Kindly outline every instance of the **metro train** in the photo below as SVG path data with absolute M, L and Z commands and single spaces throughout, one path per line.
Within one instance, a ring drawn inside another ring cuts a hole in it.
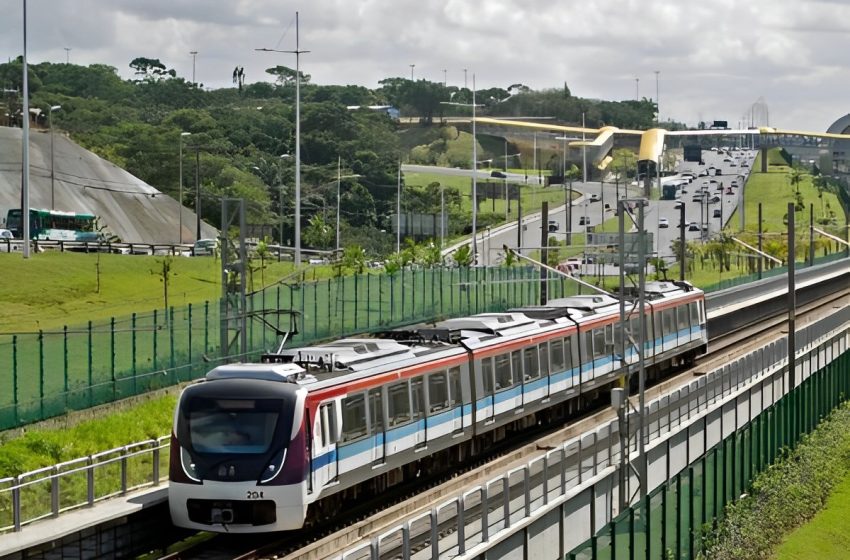
M 171 439 L 169 505 L 174 525 L 185 528 L 242 533 L 293 530 L 334 516 L 357 497 L 373 497 L 401 481 L 467 461 L 506 436 L 540 422 L 561 419 L 580 410 L 638 367 L 639 327 L 636 302 L 626 302 L 626 350 L 623 356 L 619 300 L 607 295 L 578 295 L 501 313 L 486 313 L 376 334 L 373 338 L 347 339 L 265 355 L 261 363 L 220 365 L 182 392 L 175 411 Z M 646 285 L 644 362 L 649 375 L 692 361 L 708 349 L 704 292 L 684 282 L 651 282 Z

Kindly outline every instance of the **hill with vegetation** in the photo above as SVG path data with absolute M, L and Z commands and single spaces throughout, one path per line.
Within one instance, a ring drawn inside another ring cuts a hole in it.
M 215 227 L 220 223 L 220 197 L 241 197 L 248 200 L 248 221 L 257 231 L 286 243 L 293 237 L 295 127 L 294 122 L 295 70 L 280 66 L 267 70 L 269 80 L 246 85 L 238 75 L 233 88 L 208 90 L 181 77 L 154 58 L 139 57 L 129 63 L 136 77 L 124 81 L 113 66 L 42 63 L 29 66 L 30 105 L 46 114 L 51 105 L 62 105 L 62 110 L 53 113 L 54 126 L 67 132 L 73 140 L 172 197 L 178 198 L 180 146 L 183 142 L 183 184 L 194 186 L 196 167 L 200 184 L 202 215 Z M 398 162 L 412 159 L 469 168 L 471 138 L 468 131 L 442 124 L 442 118 L 469 110 L 442 102 L 471 103 L 472 91 L 425 80 L 385 79 L 374 89 L 351 85 L 320 85 L 301 74 L 302 241 L 307 248 L 328 249 L 335 245 L 338 164 L 342 176 L 340 201 L 343 245 L 358 244 L 375 257 L 391 253 L 394 247 L 390 215 L 395 212 Z M 648 100 L 615 102 L 574 98 L 567 87 L 538 91 L 517 84 L 504 88 L 492 88 L 476 92 L 476 102 L 483 104 L 480 114 L 499 116 L 548 116 L 564 122 L 580 122 L 583 112 L 588 126 L 648 127 L 653 124 L 655 104 Z M 3 100 L 8 126 L 20 126 L 20 98 L 13 90 L 20 89 L 22 68 L 20 59 L 0 65 L 0 79 L 6 86 Z M 404 184 L 403 212 L 438 213 L 440 191 L 432 185 Z M 446 192 L 452 235 L 469 228 L 469 203 L 464 209 L 459 192 Z M 390 117 L 386 112 L 367 108 L 378 105 L 396 106 L 403 115 L 418 115 L 421 123 L 411 126 Z M 494 158 L 502 153 L 503 143 L 479 139 L 479 159 Z M 185 188 L 182 203 L 194 208 L 195 188 Z

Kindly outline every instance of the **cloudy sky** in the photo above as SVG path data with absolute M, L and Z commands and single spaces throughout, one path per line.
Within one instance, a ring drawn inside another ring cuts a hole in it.
M 300 11 L 300 46 L 311 53 L 302 56 L 302 69 L 318 84 L 358 84 L 374 88 L 383 77 L 410 76 L 412 63 L 415 79 L 445 80 L 462 87 L 466 68 L 470 88 L 475 72 L 477 87 L 507 86 L 518 81 L 535 89 L 561 87 L 565 80 L 575 96 L 617 100 L 656 96 L 656 70 L 659 74 L 660 115 L 693 125 L 700 120 L 727 119 L 733 127 L 749 116 L 754 103 L 763 98 L 768 107 L 770 126 L 822 131 L 850 110 L 850 99 L 845 93 L 850 83 L 850 0 L 597 0 L 581 2 L 573 0 L 313 0 L 304 3 L 267 0 L 28 0 L 28 59 L 32 62 L 69 60 L 76 64 L 107 63 L 129 78 L 128 62 L 138 56 L 157 58 L 186 78 L 192 79 L 192 50 L 197 51 L 196 77 L 207 87 L 230 86 L 233 67 L 244 66 L 248 82 L 268 79 L 263 69 L 279 64 L 295 67 L 293 55 L 255 52 L 257 47 L 295 49 L 294 11 Z M 6 61 L 22 52 L 22 0 L 0 0 L 0 57 Z

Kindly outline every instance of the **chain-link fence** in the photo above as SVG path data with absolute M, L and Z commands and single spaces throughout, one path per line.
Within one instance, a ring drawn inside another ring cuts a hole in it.
M 220 302 L 207 302 L 68 327 L 59 330 L 0 334 L 0 430 L 15 427 L 201 377 L 222 359 Z M 540 301 L 540 272 L 535 268 L 518 266 L 497 268 L 466 268 L 404 269 L 393 275 L 362 274 L 316 281 L 277 285 L 251 295 L 247 302 L 247 354 L 229 357 L 238 360 L 249 360 L 277 346 L 277 331 L 290 331 L 290 315 L 279 311 L 295 311 L 297 332 L 288 345 L 306 345 L 319 340 L 366 333 L 439 318 L 494 311 Z M 561 278 L 548 280 L 549 298 L 576 294 L 576 284 Z
M 736 501 L 750 488 L 752 480 L 772 464 L 785 448 L 794 446 L 850 394 L 850 353 L 844 352 L 841 356 L 813 374 L 787 396 L 757 416 L 741 430 L 735 432 L 707 452 L 703 457 L 680 472 L 602 528 L 597 534 L 567 555 L 570 560 L 649 558 L 694 559 L 702 549 L 702 537 L 714 521 L 723 517 L 726 506 Z M 800 419 L 796 428 L 789 428 L 793 418 Z

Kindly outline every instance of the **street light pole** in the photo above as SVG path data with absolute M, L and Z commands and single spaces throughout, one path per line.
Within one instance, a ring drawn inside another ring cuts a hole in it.
M 660 122 L 660 108 L 659 85 L 659 77 L 660 71 L 656 69 L 655 73 L 656 83 L 656 127 Z
M 586 146 L 584 145 L 585 139 L 585 114 L 586 113 L 582 112 L 582 139 L 583 143 L 582 150 L 582 163 L 583 183 L 587 183 L 587 169 L 586 150 Z
M 196 155 L 195 170 L 195 193 L 196 201 L 195 199 L 196 213 L 196 241 L 201 239 L 201 198 L 200 193 L 199 170 L 199 158 L 200 146 L 195 146 Z
M 472 242 L 473 264 L 477 264 L 477 244 L 476 240 L 477 228 L 477 145 L 476 134 L 476 101 L 475 97 L 476 93 L 475 75 L 473 72 L 472 79 L 473 88 L 472 91 L 472 134 L 473 152 L 472 156 L 473 164 L 473 186 L 472 193 L 473 197 L 472 216 Z
M 400 254 L 401 230 L 401 161 L 398 165 L 397 182 L 397 237 L 396 252 Z
M 336 248 L 337 258 L 339 257 L 340 243 L 340 195 L 341 169 L 341 156 L 338 155 L 337 180 L 336 207 Z
M 296 129 L 295 172 L 295 216 L 294 220 L 295 236 L 295 259 L 294 263 L 297 268 L 302 263 L 301 246 L 301 171 L 300 146 L 300 54 L 311 52 L 306 50 L 300 50 L 299 26 L 299 14 L 297 11 L 295 15 L 296 27 L 296 46 L 295 50 L 281 50 L 265 48 L 254 49 L 258 51 L 296 54 L 296 110 L 295 125 Z
M 190 51 L 190 53 L 193 57 L 192 74 L 192 84 L 195 85 L 196 83 L 196 76 L 195 72 L 196 68 L 196 56 L 198 53 L 198 51 Z
M 64 47 L 64 49 L 66 52 L 66 64 L 69 64 L 69 53 L 72 49 L 68 47 Z
M 52 111 L 61 109 L 61 105 L 49 106 L 49 114 L 48 121 L 49 119 L 50 141 L 51 167 L 51 209 L 55 211 L 55 174 L 54 151 L 54 135 L 52 125 Z
M 411 81 L 415 80 L 414 79 L 414 72 L 415 64 L 410 64 L 411 74 Z
M 22 126 L 23 147 L 22 156 L 22 178 L 21 223 L 23 244 L 22 257 L 26 259 L 30 257 L 30 224 L 29 201 L 29 116 L 27 46 L 27 1 L 23 0 L 23 43 L 22 66 L 23 111 Z
M 190 132 L 181 132 L 179 138 L 179 192 L 178 196 L 179 208 L 179 243 L 183 244 L 183 148 L 182 150 L 183 142 L 183 137 L 190 135 Z

